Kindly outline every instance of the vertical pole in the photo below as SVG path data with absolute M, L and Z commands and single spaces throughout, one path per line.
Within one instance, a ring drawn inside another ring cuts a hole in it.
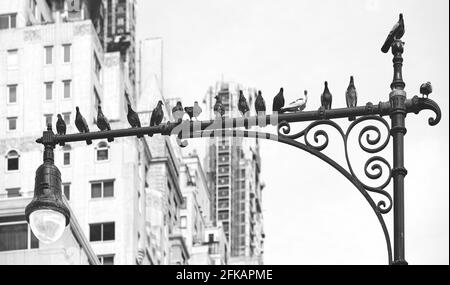
M 391 114 L 390 115 L 392 124 L 391 129 L 391 135 L 393 138 L 393 168 L 392 172 L 394 191 L 394 204 L 393 208 L 394 222 L 394 250 L 393 265 L 407 265 L 405 258 L 405 242 L 404 219 L 404 181 L 407 171 L 404 165 L 404 137 L 408 131 L 405 126 L 406 108 L 405 103 L 406 99 L 405 84 L 402 77 L 402 73 L 404 44 L 401 40 L 395 40 L 392 46 L 392 52 L 394 56 L 393 62 L 394 64 L 394 78 L 391 87 L 392 91 L 390 94 Z

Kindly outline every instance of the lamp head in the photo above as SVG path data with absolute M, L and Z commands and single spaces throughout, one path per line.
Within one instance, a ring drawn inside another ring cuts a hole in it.
M 70 214 L 69 210 L 64 203 L 62 199 L 61 182 L 61 174 L 51 158 L 46 159 L 44 156 L 44 164 L 39 167 L 36 173 L 34 196 L 33 201 L 25 208 L 25 217 L 36 237 L 42 242 L 47 244 L 55 242 L 61 237 L 65 229 L 70 224 Z

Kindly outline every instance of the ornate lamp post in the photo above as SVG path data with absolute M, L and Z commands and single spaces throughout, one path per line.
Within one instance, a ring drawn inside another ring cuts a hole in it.
M 206 137 L 255 137 L 275 141 L 301 149 L 323 160 L 349 180 L 363 196 L 376 215 L 385 236 L 388 256 L 388 264 L 397 265 L 406 265 L 405 254 L 404 209 L 404 180 L 407 173 L 404 163 L 404 138 L 406 134 L 405 119 L 408 114 L 417 114 L 423 110 L 433 110 L 436 116 L 429 119 L 429 126 L 436 126 L 441 120 L 441 110 L 433 100 L 416 96 L 408 100 L 402 75 L 404 43 L 400 40 L 404 32 L 403 19 L 401 15 L 401 26 L 395 26 L 383 48 L 383 53 L 391 48 L 394 56 L 394 76 L 388 101 L 375 105 L 371 103 L 361 106 L 326 110 L 322 107 L 318 110 L 284 114 L 265 115 L 241 118 L 222 118 L 206 121 L 187 121 L 165 124 L 153 127 L 137 128 L 90 133 L 55 136 L 50 128 L 37 142 L 45 146 L 44 168 L 50 171 L 38 171 L 36 179 L 35 198 L 26 211 L 27 219 L 33 211 L 42 207 L 62 214 L 68 220 L 69 216 L 60 203 L 61 190 L 56 185 L 52 188 L 39 186 L 55 183 L 60 183 L 59 172 L 53 164 L 53 150 L 57 144 L 64 145 L 64 143 L 124 137 L 160 134 L 165 136 L 176 135 L 180 146 L 184 147 L 188 144 L 183 139 Z M 359 134 L 359 146 L 366 153 L 372 155 L 364 165 L 365 177 L 371 180 L 379 180 L 383 175 L 383 165 L 389 169 L 388 178 L 376 186 L 366 185 L 355 173 L 349 158 L 349 138 L 356 126 L 373 120 L 385 128 L 389 134 L 383 141 L 379 127 L 373 124 L 363 127 Z M 346 162 L 347 166 L 342 166 L 323 153 L 329 143 L 329 136 L 324 126 L 334 128 L 343 139 Z M 392 210 L 394 219 L 393 234 L 394 252 L 392 253 L 391 239 L 383 217 Z M 269 125 L 277 126 L 277 134 L 273 134 L 256 131 L 244 130 L 240 127 L 250 128 L 255 126 L 264 127 Z M 393 143 L 393 166 L 379 154 L 389 145 L 391 136 Z M 353 118 L 358 117 L 345 131 L 332 119 Z M 291 123 L 309 122 L 309 126 L 297 133 L 291 134 Z M 384 196 L 377 204 L 372 197 L 372 193 Z M 393 198 L 386 188 L 393 180 Z M 383 118 L 387 116 L 391 117 L 391 125 Z M 44 198 L 52 202 L 45 204 L 40 202 Z M 318 137 L 323 137 L 325 142 L 319 143 Z M 370 136 L 369 132 L 376 133 L 375 139 Z M 54 181 L 43 185 L 41 181 Z M 315 142 L 309 141 L 312 133 Z

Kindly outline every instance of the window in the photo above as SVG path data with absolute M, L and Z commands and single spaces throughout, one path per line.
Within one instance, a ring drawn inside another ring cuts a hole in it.
M 180 223 L 180 227 L 183 229 L 187 228 L 187 217 L 185 216 L 181 216 Z
M 92 182 L 91 185 L 91 198 L 95 199 L 98 198 L 107 198 L 114 197 L 114 181 L 104 181 L 102 182 Z
M 7 59 L 7 63 L 8 69 L 16 69 L 18 66 L 18 50 L 16 49 L 14 50 L 8 50 Z
M 8 103 L 10 104 L 17 103 L 17 85 L 9 85 L 7 86 L 8 92 Z
M 103 256 L 98 256 L 99 262 L 103 265 L 114 265 L 114 255 L 107 255 Z
M 64 54 L 64 63 L 69 63 L 71 60 L 71 44 L 65 44 L 64 46 L 63 44 Z
M 45 87 L 45 91 L 46 97 L 44 98 L 48 101 L 49 101 L 53 99 L 53 82 L 46 82 L 45 84 L 44 82 Z
M 71 163 L 71 152 L 72 148 L 70 146 L 66 145 L 63 149 L 63 165 L 65 166 L 69 166 Z
M 35 236 L 30 229 L 28 225 L 25 221 L 14 221 L 16 222 L 4 223 L 0 223 L 0 252 L 21 250 L 34 249 L 39 248 L 39 241 Z M 19 219 L 12 219 L 13 221 Z
M 16 28 L 16 24 L 17 14 L 3 14 L 5 15 L 0 15 L 0 30 Z
M 53 122 L 53 115 L 51 114 L 45 114 L 44 116 L 45 120 L 45 124 L 46 128 L 49 124 L 52 125 L 53 125 L 52 120 Z
M 70 200 L 70 190 L 71 184 L 69 183 L 65 183 L 67 184 L 63 184 L 63 192 L 67 200 Z
M 9 117 L 8 119 L 7 117 L 8 126 L 8 130 L 11 131 L 16 131 L 17 129 L 17 117 Z
M 65 80 L 64 82 L 63 80 L 64 90 L 64 99 L 67 99 L 71 97 L 71 80 Z
M 51 65 L 53 62 L 53 46 L 46 46 L 45 48 L 44 46 L 45 52 L 45 64 L 47 65 Z
M 181 203 L 180 209 L 186 209 L 187 207 L 187 197 L 184 197 L 183 195 L 182 205 Z
M 69 111 L 68 113 L 64 113 L 62 114 L 64 122 L 65 122 L 67 126 L 69 126 L 71 121 L 71 114 Z
M 14 188 L 10 189 L 6 189 L 7 194 L 7 198 L 15 198 L 20 197 L 23 195 L 20 192 L 21 189 L 19 188 Z
M 208 243 L 213 243 L 214 241 L 214 234 L 209 234 L 208 237 Z
M 115 240 L 115 223 L 113 222 L 111 223 L 91 224 L 89 225 L 90 229 L 90 241 L 92 242 L 105 241 L 111 241 Z
M 15 171 L 19 170 L 19 156 L 18 152 L 14 151 L 10 151 L 7 155 L 6 157 L 7 161 L 7 170 L 10 171 Z
M 107 143 L 105 142 L 100 142 L 97 147 L 96 150 L 96 160 L 99 161 L 105 161 L 109 160 L 109 147 Z

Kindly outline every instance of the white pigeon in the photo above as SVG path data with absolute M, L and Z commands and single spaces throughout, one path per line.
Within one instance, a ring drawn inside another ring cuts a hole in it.
M 308 99 L 308 93 L 305 89 L 304 94 L 304 96 L 303 97 L 296 100 L 297 101 L 292 102 L 286 107 L 281 110 L 282 113 L 290 112 L 294 112 L 303 111 L 306 107 Z

